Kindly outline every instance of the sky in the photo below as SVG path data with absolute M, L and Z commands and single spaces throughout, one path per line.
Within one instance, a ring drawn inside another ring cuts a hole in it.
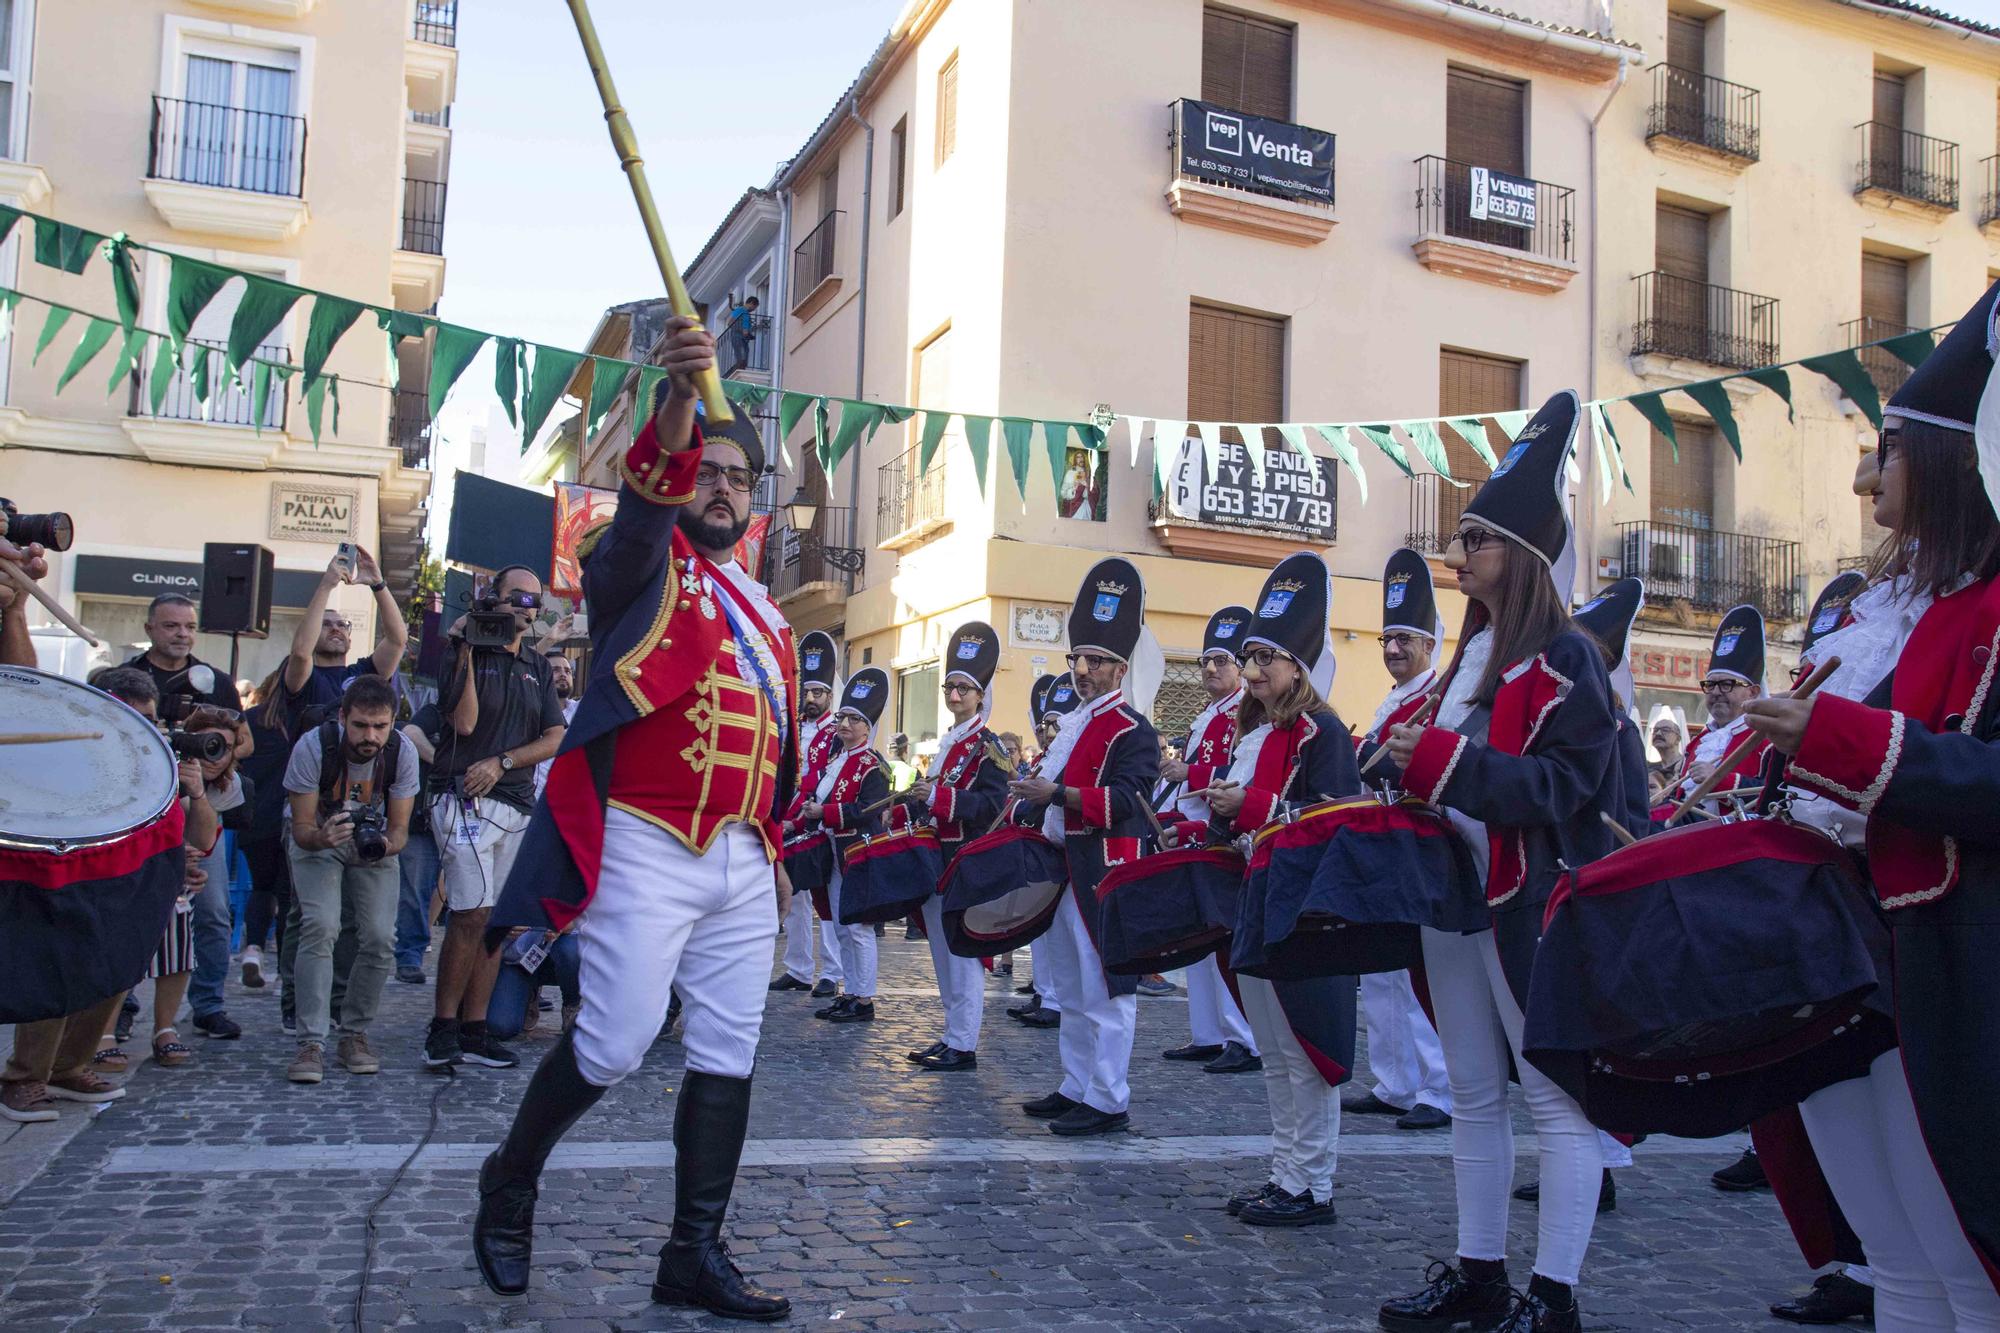
M 459 63 L 445 240 L 448 273 L 438 314 L 445 320 L 559 346 L 580 348 L 605 307 L 664 294 L 628 185 L 605 130 L 602 108 L 567 6 L 552 0 L 464 0 L 459 9 Z M 796 153 L 888 32 L 904 0 L 748 0 L 702 5 L 683 0 L 593 0 L 589 7 L 639 146 L 676 261 L 686 267 L 745 187 L 767 184 L 779 164 Z M 448 442 L 439 475 L 462 463 L 466 431 L 494 408 L 490 347 L 461 380 L 439 423 Z M 496 439 L 492 453 L 504 456 L 509 446 Z

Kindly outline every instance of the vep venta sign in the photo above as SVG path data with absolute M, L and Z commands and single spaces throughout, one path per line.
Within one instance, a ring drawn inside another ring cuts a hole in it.
M 1534 181 L 1483 167 L 1472 167 L 1470 171 L 1469 216 L 1474 219 L 1533 229 L 1537 221 L 1536 188 Z
M 356 518 L 359 492 L 349 489 L 301 486 L 289 483 L 272 483 L 269 536 L 273 538 L 312 541 L 353 539 L 357 533 Z
M 1250 463 L 1245 445 L 1222 442 L 1213 480 L 1205 478 L 1201 441 L 1191 436 L 1183 441 L 1165 493 L 1170 513 L 1205 524 L 1292 535 L 1321 546 L 1333 543 L 1336 533 L 1336 493 L 1333 460 L 1315 457 L 1310 464 L 1290 448 L 1264 451 L 1264 472 L 1260 482 Z
M 1191 99 L 1179 101 L 1178 143 L 1181 175 L 1332 206 L 1334 184 L 1334 136 L 1294 124 L 1242 113 Z

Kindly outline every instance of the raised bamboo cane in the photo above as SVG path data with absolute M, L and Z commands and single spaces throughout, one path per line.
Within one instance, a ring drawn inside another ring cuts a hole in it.
M 1716 787 L 1730 776 L 1739 764 L 1763 741 L 1754 731 L 1730 751 L 1703 782 L 1678 805 L 1669 817 L 1667 824 L 1672 825 L 1713 793 Z M 1832 657 L 1815 669 L 1809 678 L 1785 697 L 1795 700 L 1808 699 L 1840 665 L 1839 657 Z
M 670 251 L 664 228 L 648 183 L 631 124 L 621 104 L 585 0 L 567 0 L 604 108 L 609 135 L 628 179 L 654 255 L 667 288 L 671 309 L 678 316 L 699 317 Z M 712 366 L 694 377 L 704 407 L 707 424 L 721 427 L 733 421 L 733 412 L 725 394 L 719 372 Z M 650 414 L 650 403 L 641 408 Z
M 14 584 L 18 590 L 24 592 L 42 604 L 54 618 L 93 647 L 101 646 L 100 640 L 39 585 L 37 581 L 29 577 L 8 560 L 0 560 L 0 575 Z

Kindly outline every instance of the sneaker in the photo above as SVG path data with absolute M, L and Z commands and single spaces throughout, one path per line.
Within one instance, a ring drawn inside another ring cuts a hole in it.
M 84 1070 L 72 1075 L 49 1080 L 47 1091 L 49 1096 L 57 1099 L 88 1103 L 101 1103 L 121 1099 L 125 1094 L 125 1089 L 108 1081 L 92 1070 Z
M 1137 984 L 1138 994 L 1154 997 L 1176 994 L 1179 989 L 1177 985 L 1158 976 L 1141 978 Z
M 284 1036 L 295 1038 L 298 1034 L 296 1015 L 286 1015 L 281 1017 L 281 1031 Z
M 261 950 L 256 944 L 244 947 L 241 958 L 241 983 L 246 989 L 262 989 L 266 984 L 262 969 L 262 959 Z
M 337 1048 L 337 1055 L 342 1065 L 351 1075 L 372 1075 L 380 1072 L 381 1066 L 379 1058 L 372 1052 L 365 1034 L 354 1033 L 342 1037 Z
M 459 1043 L 464 1062 L 492 1068 L 516 1068 L 520 1062 L 517 1054 L 490 1036 L 482 1022 L 478 1024 L 467 1023 L 461 1026 Z
M 463 1061 L 459 1026 L 456 1019 L 441 1019 L 433 1018 L 426 1037 L 423 1060 L 426 1067 L 436 1069 L 458 1065 Z
M 7 1082 L 0 1086 L 0 1114 L 10 1121 L 25 1123 L 55 1121 L 60 1117 L 45 1083 L 31 1080 Z
M 398 965 L 394 976 L 399 983 L 419 985 L 425 984 L 427 978 L 421 966 L 413 965 Z
M 323 1080 L 324 1064 L 322 1043 L 308 1040 L 300 1043 L 296 1054 L 287 1071 L 288 1080 L 296 1083 L 317 1084 Z
M 1745 1150 L 1737 1161 L 1713 1173 L 1710 1179 L 1717 1188 L 1730 1192 L 1744 1192 L 1770 1188 L 1769 1181 L 1754 1148 Z
M 233 1040 L 240 1039 L 242 1035 L 242 1027 L 228 1016 L 225 1011 L 217 1011 L 211 1014 L 194 1018 L 193 1025 L 204 1037 L 222 1040 Z

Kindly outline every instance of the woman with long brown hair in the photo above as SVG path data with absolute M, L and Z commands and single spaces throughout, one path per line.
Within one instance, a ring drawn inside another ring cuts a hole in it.
M 1791 815 L 1860 850 L 1893 933 L 1893 977 L 1883 979 L 1892 999 L 1899 1047 L 1876 1058 L 1866 1075 L 1824 1088 L 1800 1104 L 1818 1168 L 1865 1249 L 1874 1277 L 1878 1329 L 2000 1330 L 2000 1172 L 1995 1171 L 1991 1120 L 2000 1092 L 1994 1054 L 2000 1048 L 2000 844 L 1993 817 L 2000 791 L 2000 543 L 2000 377 L 1994 365 L 1996 284 L 1889 401 L 1876 454 L 1864 459 L 1855 490 L 1874 497 L 1874 520 L 1890 530 L 1867 588 L 1847 604 L 1846 623 L 1816 641 L 1810 655 L 1841 664 L 1810 699 L 1757 700 L 1745 708 L 1749 724 L 1790 760 Z M 1809 1165 L 1764 1155 L 1774 1185 L 1790 1206 L 1819 1189 Z
M 1564 391 L 1543 405 L 1467 508 L 1446 559 L 1469 603 L 1456 658 L 1441 685 L 1441 704 L 1431 724 L 1392 727 L 1387 744 L 1407 792 L 1445 809 L 1468 841 L 1485 884 L 1494 928 L 1470 936 L 1422 930 L 1424 963 L 1453 1098 L 1453 1157 L 1458 1199 L 1458 1262 L 1433 1264 L 1424 1290 L 1383 1304 L 1379 1322 L 1392 1333 L 1440 1333 L 1467 1325 L 1510 1333 L 1572 1333 L 1582 1325 L 1574 1290 L 1594 1223 L 1603 1164 L 1597 1133 L 1576 1101 L 1520 1056 L 1526 988 L 1545 903 L 1563 866 L 1578 866 L 1608 853 L 1614 842 L 1601 817 L 1619 818 L 1623 801 L 1609 686 L 1600 648 L 1571 624 L 1566 604 L 1574 573 L 1574 551 L 1562 491 L 1564 463 L 1574 445 L 1582 408 L 1576 393 Z M 1510 1065 L 1519 1072 L 1540 1149 L 1538 1244 L 1533 1276 L 1524 1294 L 1510 1288 L 1504 1265 L 1514 1154 L 1506 1102 Z

